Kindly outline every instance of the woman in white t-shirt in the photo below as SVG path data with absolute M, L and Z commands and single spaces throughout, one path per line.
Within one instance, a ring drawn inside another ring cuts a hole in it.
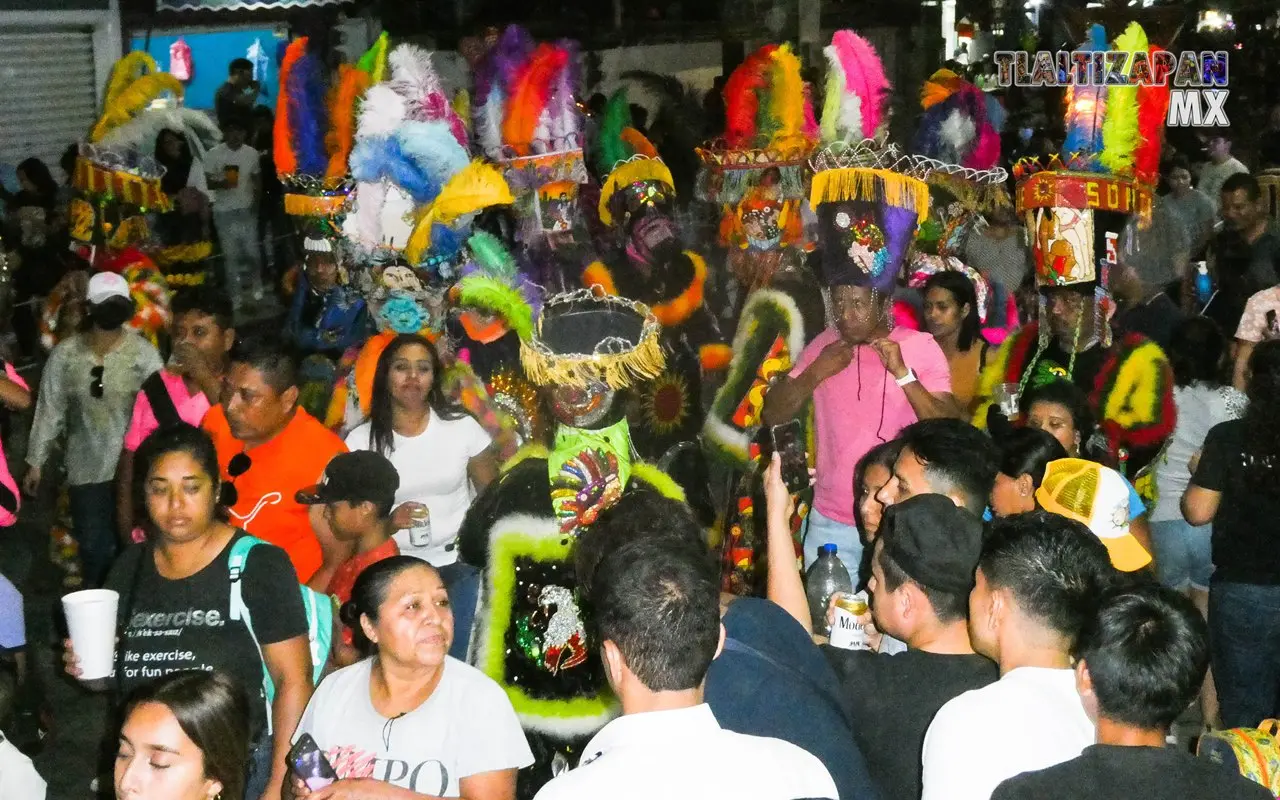
M 345 437 L 350 450 L 373 450 L 388 458 L 396 468 L 401 480 L 392 517 L 398 529 L 394 537 L 402 554 L 414 556 L 441 568 L 456 563 L 455 541 L 464 516 L 475 494 L 485 488 L 498 472 L 497 456 L 489 449 L 493 439 L 460 407 L 447 402 L 438 380 L 442 365 L 433 345 L 419 334 L 404 334 L 392 339 L 378 360 L 373 385 L 370 419 Z M 419 516 L 424 508 L 430 514 L 424 523 Z
M 294 741 L 304 733 L 312 736 L 341 780 L 330 789 L 339 797 L 405 797 L 391 786 L 431 797 L 465 797 L 469 800 L 514 800 L 518 770 L 533 763 L 533 757 L 510 700 L 499 685 L 480 671 L 447 655 L 453 636 L 453 619 L 445 586 L 436 570 L 418 559 L 396 555 L 365 568 L 353 586 L 351 601 L 342 607 L 341 617 L 355 632 L 357 646 L 373 656 L 329 675 L 318 687 L 299 724 Z M 310 793 L 295 773 L 289 783 L 295 798 L 307 798 Z

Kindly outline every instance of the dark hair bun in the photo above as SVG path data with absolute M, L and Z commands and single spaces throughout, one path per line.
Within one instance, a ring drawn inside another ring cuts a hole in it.
M 340 621 L 346 626 L 353 629 L 359 629 L 361 612 L 354 602 L 348 601 L 340 606 L 338 614 Z

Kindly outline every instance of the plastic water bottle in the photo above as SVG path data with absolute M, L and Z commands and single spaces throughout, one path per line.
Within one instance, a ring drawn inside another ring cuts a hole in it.
M 1213 294 L 1213 284 L 1207 268 L 1207 262 L 1201 261 L 1197 263 L 1197 272 L 1195 276 L 1195 289 L 1198 300 L 1201 305 L 1207 304 Z
M 806 575 L 806 590 L 815 632 L 825 635 L 829 635 L 829 626 L 827 622 L 827 610 L 832 595 L 838 592 L 852 593 L 852 583 L 848 570 L 837 555 L 837 544 L 825 543 L 819 549 L 819 558 L 811 566 Z

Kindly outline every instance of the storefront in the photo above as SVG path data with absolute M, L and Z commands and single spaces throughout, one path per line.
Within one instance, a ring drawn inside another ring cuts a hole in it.
M 58 162 L 66 147 L 82 139 L 98 117 L 102 92 L 114 63 L 121 55 L 120 17 L 116 4 L 107 0 L 59 0 L 57 10 L 46 10 L 53 4 L 39 0 L 2 0 L 0 8 L 0 52 L 5 54 L 0 67 L 0 85 L 4 85 L 4 102 L 0 104 L 0 165 L 14 165 L 29 157 L 41 158 L 59 177 Z

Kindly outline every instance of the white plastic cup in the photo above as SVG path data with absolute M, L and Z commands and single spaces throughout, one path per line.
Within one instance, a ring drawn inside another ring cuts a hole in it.
M 81 671 L 80 680 L 93 680 L 109 677 L 114 670 L 118 602 L 120 597 L 116 591 L 104 589 L 92 589 L 74 592 L 63 597 L 62 600 L 73 650 Z

